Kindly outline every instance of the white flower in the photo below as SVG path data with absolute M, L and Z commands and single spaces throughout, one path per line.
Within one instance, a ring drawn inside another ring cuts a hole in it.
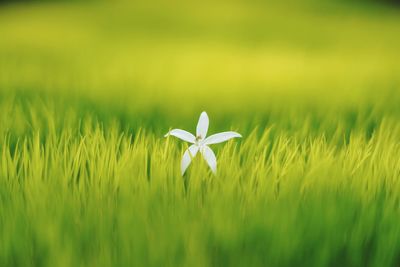
M 206 112 L 202 112 L 199 119 L 196 130 L 196 136 L 184 130 L 178 129 L 174 129 L 168 132 L 165 137 L 172 135 L 192 144 L 184 153 L 181 163 L 181 171 L 182 175 L 184 174 L 191 162 L 192 158 L 194 158 L 199 151 L 211 169 L 213 173 L 216 173 L 217 167 L 216 157 L 214 153 L 208 145 L 220 143 L 236 137 L 242 137 L 239 133 L 231 131 L 223 132 L 212 135 L 206 138 L 207 133 L 209 125 L 209 120 L 208 116 Z

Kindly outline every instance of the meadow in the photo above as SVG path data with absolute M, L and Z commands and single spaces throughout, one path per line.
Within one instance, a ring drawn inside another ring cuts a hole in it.
M 377 1 L 304 0 L 266 1 L 205 1 L 201 3 L 159 0 L 151 3 L 122 1 L 55 2 L 4 4 L 0 7 L 0 266 L 379 266 L 400 266 L 400 7 Z M 210 134 L 231 129 L 241 133 L 243 138 L 212 146 L 217 155 L 218 171 L 214 176 L 201 157 L 197 156 L 183 177 L 180 173 L 180 159 L 188 144 L 163 135 L 174 127 L 194 132 L 198 117 L 203 110 L 210 115 Z

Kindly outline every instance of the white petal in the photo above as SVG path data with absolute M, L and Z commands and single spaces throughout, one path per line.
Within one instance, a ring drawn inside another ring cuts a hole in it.
M 183 176 L 186 170 L 190 164 L 192 159 L 193 158 L 195 157 L 199 149 L 197 145 L 191 145 L 185 152 L 182 158 L 181 165 L 181 173 Z
M 199 119 L 196 130 L 196 134 L 199 138 L 200 136 L 202 141 L 205 137 L 206 137 L 209 125 L 209 119 L 207 113 L 203 111 L 200 116 Z
M 239 133 L 231 131 L 227 131 L 229 132 L 224 132 L 215 134 L 210 136 L 204 140 L 204 144 L 207 145 L 219 143 L 224 142 L 230 139 L 238 137 L 242 137 Z
M 217 169 L 217 164 L 216 157 L 213 151 L 208 146 L 204 146 L 201 150 L 201 152 L 204 158 L 214 174 L 216 173 Z
M 195 139 L 196 139 L 194 135 L 184 130 L 178 129 L 173 129 L 164 136 L 166 137 L 170 135 L 177 137 L 183 140 L 191 143 L 195 143 Z

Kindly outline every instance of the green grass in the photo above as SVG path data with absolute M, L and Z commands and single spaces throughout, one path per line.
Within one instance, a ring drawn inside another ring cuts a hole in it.
M 106 2 L 79 4 L 56 3 L 8 5 L 0 10 L 0 266 L 400 266 L 400 89 L 399 10 L 371 3 L 332 1 L 288 1 L 284 3 L 246 1 L 169 4 L 160 0 L 155 8 L 150 5 Z M 204 109 L 210 116 L 210 133 L 226 130 L 237 130 L 244 138 L 213 146 L 217 156 L 218 173 L 214 176 L 199 156 L 194 161 L 183 178 L 180 174 L 180 159 L 187 145 L 173 138 L 162 137 L 171 128 L 182 128 L 193 132 L 199 115 Z

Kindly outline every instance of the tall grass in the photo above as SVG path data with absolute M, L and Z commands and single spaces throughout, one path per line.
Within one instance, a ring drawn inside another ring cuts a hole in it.
M 141 128 L 129 130 L 120 119 L 99 119 L 87 112 L 77 114 L 78 107 L 67 108 L 59 105 L 55 109 L 36 100 L 16 101 L 7 108 L 1 104 L 1 114 L 22 114 L 1 119 L 8 128 L 1 127 L 0 218 L 0 262 L 2 266 L 55 265 L 107 266 L 112 265 L 184 266 L 225 265 L 239 266 L 256 265 L 292 266 L 298 264 L 310 266 L 390 266 L 397 266 L 400 247 L 399 206 L 400 184 L 400 126 L 397 118 L 377 115 L 373 129 L 365 118 L 351 126 L 344 123 L 348 114 L 331 115 L 318 119 L 310 114 L 309 121 L 316 120 L 313 125 L 303 119 L 304 126 L 287 130 L 281 124 L 298 124 L 298 118 L 279 118 L 279 123 L 260 129 L 253 127 L 241 128 L 245 138 L 240 142 L 217 146 L 218 174 L 213 175 L 199 156 L 183 178 L 179 173 L 179 161 L 185 147 L 174 140 Z M 325 131 L 317 126 L 325 120 L 335 123 L 333 130 Z

